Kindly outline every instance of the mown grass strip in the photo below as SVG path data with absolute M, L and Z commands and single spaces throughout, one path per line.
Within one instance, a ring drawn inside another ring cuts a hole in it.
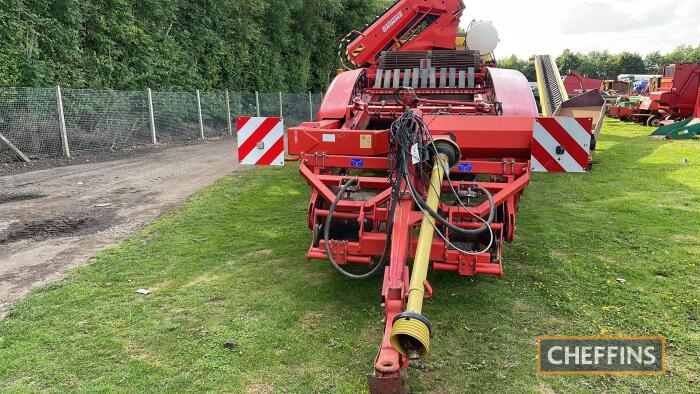
M 67 278 L 35 292 L 0 322 L 0 391 L 103 391 L 354 392 L 363 391 L 382 332 L 379 302 L 380 279 L 352 283 L 337 275 L 328 264 L 304 259 L 310 236 L 306 223 L 308 188 L 292 166 L 285 169 L 259 169 L 222 179 L 120 246 L 98 254 L 89 266 L 73 271 Z M 700 266 L 700 146 L 697 141 L 665 141 L 647 137 L 649 129 L 608 120 L 595 156 L 600 162 L 589 175 L 536 174 L 522 201 L 516 242 L 505 247 L 506 278 L 479 277 L 473 280 L 449 274 L 430 275 L 435 294 L 424 310 L 436 327 L 430 358 L 409 368 L 414 391 L 550 392 L 555 391 L 694 391 L 700 383 Z M 670 373 L 666 376 L 565 377 L 535 376 L 535 340 L 537 335 L 664 335 L 668 337 Z M 134 293 L 139 288 L 152 289 L 147 297 Z

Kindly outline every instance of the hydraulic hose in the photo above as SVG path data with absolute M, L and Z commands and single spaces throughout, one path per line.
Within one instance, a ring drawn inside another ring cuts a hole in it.
M 451 223 L 445 218 L 429 206 L 412 185 L 409 176 L 408 165 L 404 159 L 406 179 L 409 184 L 410 190 L 419 206 L 433 217 L 451 230 L 462 235 L 477 235 L 482 233 L 488 229 L 488 226 L 492 223 L 495 212 L 495 205 L 492 194 L 486 189 L 480 186 L 476 185 L 477 189 L 482 191 L 486 196 L 490 206 L 489 215 L 484 225 L 477 229 L 465 229 L 457 226 Z
M 339 202 L 347 191 L 349 187 L 357 183 L 357 179 L 351 179 L 343 185 L 341 187 L 330 207 L 326 219 L 324 229 L 324 243 L 327 256 L 332 265 L 339 273 L 348 278 L 356 280 L 361 280 L 370 278 L 380 271 L 384 267 L 390 243 L 391 231 L 393 224 L 391 220 L 393 217 L 393 212 L 395 205 L 393 201 L 388 223 L 387 226 L 387 237 L 382 258 L 371 270 L 363 274 L 353 274 L 345 270 L 337 263 L 333 257 L 330 245 L 330 229 L 332 221 L 332 216 Z

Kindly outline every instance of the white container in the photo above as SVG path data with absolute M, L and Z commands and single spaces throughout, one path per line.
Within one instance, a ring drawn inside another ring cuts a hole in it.
M 492 53 L 496 48 L 499 42 L 499 36 L 497 30 L 490 21 L 472 21 L 467 28 L 466 39 L 466 47 L 470 50 L 478 50 L 482 56 Z

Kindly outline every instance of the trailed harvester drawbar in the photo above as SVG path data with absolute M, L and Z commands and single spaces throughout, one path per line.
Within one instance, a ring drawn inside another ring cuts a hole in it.
M 421 302 L 433 292 L 427 280 L 428 271 L 450 271 L 466 277 L 482 274 L 503 276 L 502 249 L 504 242 L 513 240 L 519 201 L 533 170 L 547 172 L 584 172 L 589 167 L 592 119 L 539 117 L 529 83 L 520 72 L 496 68 L 491 54 L 498 40 L 494 29 L 488 22 L 472 23 L 464 48 L 455 47 L 458 24 L 465 6 L 461 0 L 400 0 L 348 43 L 346 54 L 354 69 L 340 73 L 329 87 L 315 122 L 307 122 L 288 130 L 288 153 L 300 161 L 300 172 L 312 187 L 307 223 L 314 234 L 307 257 L 329 261 L 341 274 L 354 280 L 382 274 L 384 278 L 380 302 L 385 309 L 386 329 L 369 381 L 372 392 L 404 392 L 408 390 L 405 373 L 409 360 L 425 357 L 429 353 L 432 327 Z M 414 259 L 410 275 L 407 261 Z

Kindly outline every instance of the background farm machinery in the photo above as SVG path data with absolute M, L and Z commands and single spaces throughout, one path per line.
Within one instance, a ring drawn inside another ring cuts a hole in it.
M 698 117 L 696 113 L 700 96 L 700 64 L 670 64 L 665 66 L 663 76 L 657 81 L 650 83 L 648 94 L 639 96 L 622 96 L 610 110 L 608 114 L 610 117 L 642 123 L 648 126 L 658 128 L 652 135 L 664 136 L 668 138 L 691 138 L 698 134 L 694 131 L 698 121 L 693 119 Z

